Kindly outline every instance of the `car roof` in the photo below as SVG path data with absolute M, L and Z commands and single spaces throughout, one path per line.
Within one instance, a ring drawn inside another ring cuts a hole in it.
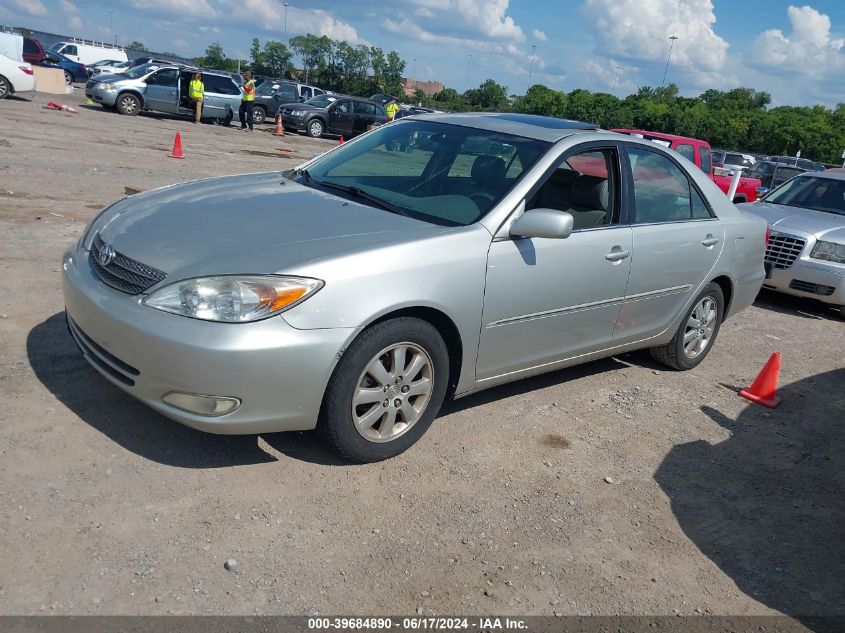
M 578 132 L 600 130 L 595 124 L 543 116 L 527 114 L 509 113 L 432 113 L 415 115 L 416 119 L 471 127 L 494 132 L 498 132 L 540 140 L 554 142 Z
M 827 179 L 837 180 L 841 180 L 845 181 L 845 170 L 828 170 L 824 171 L 807 171 L 796 177 L 805 177 L 809 176 Z

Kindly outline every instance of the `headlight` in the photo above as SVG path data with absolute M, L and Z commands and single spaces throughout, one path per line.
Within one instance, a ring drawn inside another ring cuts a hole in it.
M 818 241 L 815 245 L 810 255 L 813 258 L 845 264 L 845 245 L 822 241 Z
M 103 82 L 99 82 L 96 87 L 97 89 L 107 91 L 115 91 L 116 89 L 115 85 L 113 83 Z
M 298 304 L 323 286 L 323 282 L 316 279 L 280 276 L 239 275 L 198 278 L 180 281 L 155 291 L 143 300 L 146 305 L 166 312 L 203 320 L 232 323 L 250 322 L 266 318 Z
M 291 112 L 292 116 L 302 116 L 304 115 L 304 111 L 300 110 L 295 110 Z

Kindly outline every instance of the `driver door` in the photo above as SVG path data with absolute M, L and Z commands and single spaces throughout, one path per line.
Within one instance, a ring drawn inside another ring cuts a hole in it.
M 504 381 L 506 376 L 611 346 L 614 328 L 624 300 L 631 263 L 632 233 L 624 218 L 622 203 L 626 198 L 621 174 L 620 153 L 617 145 L 588 143 L 568 151 L 557 165 L 540 180 L 526 199 L 526 208 L 552 208 L 572 213 L 575 220 L 572 234 L 564 239 L 501 237 L 494 239 L 489 252 L 483 316 L 476 374 L 479 381 Z
M 177 86 L 179 78 L 179 70 L 174 68 L 165 68 L 154 73 L 146 80 L 146 87 L 144 91 L 144 100 L 147 109 L 163 112 L 174 113 L 177 111 Z

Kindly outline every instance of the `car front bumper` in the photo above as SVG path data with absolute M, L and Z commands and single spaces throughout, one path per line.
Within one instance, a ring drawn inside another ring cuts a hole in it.
M 845 305 L 845 265 L 809 257 L 810 253 L 815 245 L 816 239 L 810 234 L 791 229 L 787 230 L 775 229 L 780 234 L 804 240 L 805 244 L 798 256 L 788 268 L 772 267 L 771 274 L 763 284 L 764 288 L 796 296 L 810 298 L 834 305 Z
M 311 429 L 315 427 L 324 391 L 340 353 L 357 332 L 355 328 L 300 330 L 292 327 L 280 316 L 251 323 L 229 324 L 208 322 L 165 313 L 143 305 L 141 295 L 133 296 L 113 289 L 99 280 L 88 259 L 88 251 L 76 246 L 63 257 L 63 291 L 70 331 L 88 362 L 112 383 L 163 415 L 195 429 L 220 434 L 244 434 Z M 215 417 L 185 411 L 164 402 L 163 397 L 172 392 L 239 399 L 241 405 L 231 413 Z
M 282 120 L 283 126 L 297 131 L 305 129 L 305 118 L 301 116 L 283 115 Z
M 85 93 L 87 97 L 99 103 L 109 106 L 114 106 L 116 102 L 119 91 L 107 91 L 96 87 L 96 85 L 90 88 L 86 87 Z

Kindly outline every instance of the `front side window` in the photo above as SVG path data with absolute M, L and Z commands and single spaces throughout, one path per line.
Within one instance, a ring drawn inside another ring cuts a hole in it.
M 174 87 L 178 84 L 179 71 L 176 69 L 165 69 L 154 74 L 145 82 L 149 85 L 158 85 L 170 87 Z
M 703 219 L 712 217 L 706 204 L 683 170 L 666 156 L 641 147 L 628 147 L 628 154 L 634 185 L 635 209 L 633 222 L 637 224 L 685 221 L 695 219 Z
M 547 142 L 467 127 L 424 121 L 409 121 L 380 127 L 341 149 L 313 162 L 302 182 L 342 196 L 345 190 L 353 200 L 360 201 L 361 194 L 383 201 L 390 211 L 439 225 L 462 226 L 476 222 L 486 215 L 550 146 Z
M 564 159 L 547 178 L 539 190 L 528 202 L 526 208 L 550 208 L 569 212 L 574 218 L 574 229 L 594 228 L 611 224 L 618 218 L 617 209 L 617 190 L 619 181 L 615 148 L 593 149 L 577 153 Z
M 281 99 L 294 101 L 297 99 L 296 90 L 295 86 L 288 84 L 283 84 L 278 88 L 277 93 Z
M 338 103 L 335 107 L 335 112 L 347 114 L 352 112 L 352 102 L 347 101 L 343 101 Z
M 311 88 L 305 86 L 301 86 L 300 89 L 300 96 L 304 98 L 304 99 L 308 99 L 312 97 L 312 92 Z
M 78 54 L 76 45 L 67 45 L 62 52 L 65 55 L 71 55 L 75 56 Z
M 710 174 L 712 171 L 712 160 L 710 150 L 708 147 L 701 146 L 699 149 L 700 152 L 701 168 L 705 173 Z

